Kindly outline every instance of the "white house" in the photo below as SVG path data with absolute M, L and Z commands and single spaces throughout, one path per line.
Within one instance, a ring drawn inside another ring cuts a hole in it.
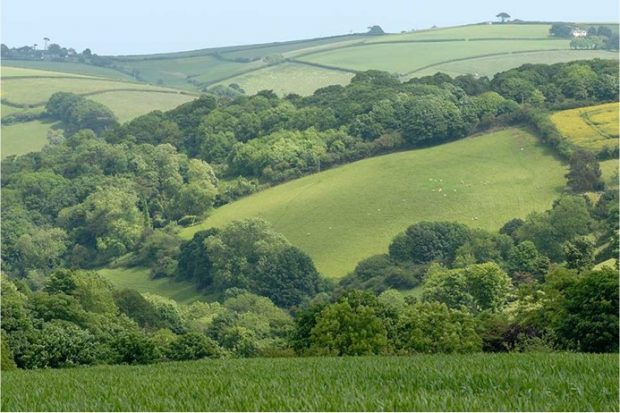
M 571 35 L 576 38 L 581 37 L 586 37 L 587 35 L 587 30 L 577 28 L 572 30 Z

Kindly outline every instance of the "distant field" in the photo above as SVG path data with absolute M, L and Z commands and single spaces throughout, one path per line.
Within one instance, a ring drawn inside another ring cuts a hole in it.
M 481 24 L 477 25 L 469 25 L 444 28 L 431 29 L 411 32 L 396 35 L 380 36 L 374 38 L 368 42 L 379 41 L 412 40 L 447 39 L 458 39 L 495 38 L 515 38 L 530 39 L 549 38 L 549 33 L 550 25 L 546 24 Z
M 259 216 L 271 222 L 275 230 L 282 233 L 294 244 L 309 254 L 321 272 L 329 277 L 340 277 L 353 269 L 358 261 L 371 255 L 385 252 L 392 238 L 411 224 L 425 220 L 443 220 L 463 222 L 472 227 L 496 230 L 513 217 L 524 217 L 530 212 L 549 208 L 564 186 L 565 167 L 538 144 L 536 137 L 518 129 L 508 129 L 430 148 L 399 153 L 367 159 L 292 181 L 253 195 L 217 209 L 203 224 L 182 230 L 181 235 L 188 238 L 198 230 L 214 226 L 219 227 L 237 219 Z
M 90 96 L 87 98 L 101 103 L 109 107 L 117 116 L 121 123 L 128 121 L 136 117 L 155 110 L 167 111 L 196 98 L 195 96 L 174 93 L 148 92 L 136 92 L 107 92 Z
M 108 68 L 84 64 L 76 63 L 41 61 L 9 60 L 3 60 L 3 66 L 2 71 L 3 77 L 5 68 L 4 65 L 16 67 L 36 69 L 44 71 L 57 72 L 62 72 L 61 75 L 66 76 L 67 73 L 75 75 L 83 75 L 93 77 L 99 77 L 118 80 L 136 81 L 130 75 Z
M 568 142 L 577 146 L 594 151 L 599 151 L 606 147 L 613 148 L 618 148 L 619 128 L 619 102 L 574 109 L 558 112 L 552 115 L 551 119 L 556 125 L 560 132 Z
M 127 288 L 136 290 L 142 293 L 150 293 L 159 295 L 173 299 L 178 302 L 183 304 L 190 303 L 197 300 L 203 300 L 204 298 L 195 288 L 193 284 L 188 282 L 178 282 L 163 278 L 154 280 L 150 278 L 149 269 L 142 267 L 135 267 L 133 268 L 106 268 L 98 270 L 98 273 L 107 279 L 119 289 Z
M 0 132 L 0 141 L 1 157 L 4 158 L 10 155 L 20 155 L 40 150 L 47 142 L 47 132 L 52 124 L 39 121 L 32 121 L 30 122 L 13 124 L 13 125 L 2 126 Z
M 428 75 L 432 75 L 438 72 L 442 72 L 454 77 L 467 74 L 474 74 L 491 77 L 497 73 L 521 66 L 525 63 L 536 64 L 550 64 L 598 58 L 603 59 L 617 59 L 617 54 L 612 52 L 599 50 L 564 50 L 560 51 L 546 51 L 519 53 L 488 57 L 478 58 L 474 58 L 436 65 L 412 73 L 406 78 L 415 77 L 420 77 Z
M 2 372 L 2 411 L 618 411 L 618 354 L 532 353 L 462 355 L 420 355 L 409 357 L 372 357 L 249 359 L 210 360 L 168 363 L 145 366 L 102 366 L 96 367 Z
M 394 73 L 405 74 L 424 67 L 457 59 L 470 58 L 492 54 L 504 54 L 519 51 L 548 50 L 555 49 L 569 49 L 569 40 L 554 40 L 532 40 L 528 41 L 510 40 L 458 41 L 415 43 L 371 44 L 326 51 L 300 57 L 299 60 L 331 66 L 355 70 L 366 70 L 373 69 L 382 70 Z
M 287 63 L 275 66 L 272 66 L 242 75 L 221 83 L 226 85 L 232 82 L 239 84 L 245 90 L 246 94 L 254 94 L 261 90 L 271 90 L 281 96 L 291 93 L 295 93 L 301 95 L 311 95 L 316 90 L 323 87 L 335 84 L 348 84 L 353 76 L 353 74 L 340 71 L 330 70 L 301 64 L 291 63 Z
M 51 95 L 58 91 L 70 92 L 78 94 L 84 94 L 109 90 L 127 89 L 138 90 L 171 90 L 169 89 L 157 88 L 147 85 L 138 83 L 120 82 L 115 81 L 90 78 L 62 78 L 60 77 L 52 79 L 42 78 L 9 78 L 2 79 L 2 99 L 15 104 L 27 104 L 36 105 L 45 104 Z

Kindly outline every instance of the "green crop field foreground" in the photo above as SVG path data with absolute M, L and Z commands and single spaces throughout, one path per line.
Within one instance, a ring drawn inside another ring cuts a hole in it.
M 2 373 L 2 411 L 384 411 L 618 411 L 618 354 L 518 353 L 512 354 L 439 355 L 422 355 L 410 357 L 380 357 L 249 359 L 211 360 L 159 364 L 150 366 L 107 366 L 59 370 L 15 371 Z
M 524 218 L 529 212 L 548 209 L 564 187 L 565 167 L 542 146 L 534 136 L 521 129 L 506 129 L 430 148 L 409 151 L 367 159 L 299 179 L 271 188 L 217 209 L 202 224 L 184 229 L 181 235 L 189 239 L 196 231 L 214 226 L 221 227 L 234 220 L 253 217 L 265 218 L 279 232 L 311 256 L 320 271 L 329 277 L 340 277 L 352 270 L 359 261 L 373 254 L 385 253 L 392 238 L 411 224 L 422 221 L 458 221 L 470 226 L 496 231 L 507 221 L 516 217 Z

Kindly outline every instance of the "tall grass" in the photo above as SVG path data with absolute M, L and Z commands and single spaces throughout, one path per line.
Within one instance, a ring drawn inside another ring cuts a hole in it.
M 244 359 L 170 363 L 148 366 L 123 366 L 34 371 L 15 371 L 2 373 L 2 409 L 14 411 L 120 411 L 229 411 L 374 411 L 378 410 L 425 411 L 481 410 L 490 411 L 553 411 L 618 410 L 618 355 L 557 354 L 424 355 L 409 357 Z

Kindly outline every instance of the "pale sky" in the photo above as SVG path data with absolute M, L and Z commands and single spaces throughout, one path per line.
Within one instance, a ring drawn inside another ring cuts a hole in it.
M 172 1 L 148 0 L 1 0 L 1 41 L 11 47 L 42 43 L 42 37 L 49 37 L 53 42 L 81 51 L 87 47 L 99 55 L 136 54 L 190 50 L 211 47 L 302 39 L 366 31 L 367 26 L 378 24 L 387 32 L 465 24 L 494 20 L 497 13 L 505 11 L 515 18 L 527 20 L 597 22 L 618 22 L 618 0 L 471 0 L 467 1 L 449 0 L 315 0 L 311 1 L 243 0 L 176 0 Z

